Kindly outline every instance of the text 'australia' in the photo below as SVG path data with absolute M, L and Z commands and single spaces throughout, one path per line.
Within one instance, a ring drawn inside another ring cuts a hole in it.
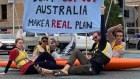
M 36 14 L 52 14 L 65 15 L 87 15 L 87 6 L 86 5 L 74 6 L 59 6 L 45 5 L 38 5 L 37 9 L 36 10 Z

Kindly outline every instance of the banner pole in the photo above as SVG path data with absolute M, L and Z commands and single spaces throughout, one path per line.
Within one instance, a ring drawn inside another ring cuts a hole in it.
M 112 6 L 113 0 L 111 0 L 111 1 L 108 12 L 107 17 L 105 23 L 105 28 L 107 25 L 108 19 L 110 15 L 110 13 Z
M 48 45 L 50 45 L 50 33 L 46 33 L 48 34 Z
M 86 57 L 88 52 L 87 51 L 87 32 L 86 35 Z

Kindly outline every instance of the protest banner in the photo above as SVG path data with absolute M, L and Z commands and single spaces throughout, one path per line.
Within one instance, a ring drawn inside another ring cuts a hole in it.
M 84 33 L 91 32 L 95 31 L 100 30 L 101 15 L 101 11 L 100 8 L 103 3 L 103 0 L 24 0 L 24 12 L 23 27 L 24 31 L 27 31 L 37 33 Z

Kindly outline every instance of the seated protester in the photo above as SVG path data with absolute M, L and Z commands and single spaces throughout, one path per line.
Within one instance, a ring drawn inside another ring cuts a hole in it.
M 57 53 L 59 53 L 58 49 L 59 51 L 58 45 L 59 47 L 59 43 L 53 38 L 50 38 L 50 43 L 49 43 L 51 55 L 55 58 L 60 58 L 59 54 Z
M 95 47 L 97 47 L 97 49 L 93 55 L 94 56 L 88 57 L 86 58 L 82 53 L 82 52 L 76 49 L 71 55 L 68 60 L 65 67 L 61 70 L 59 71 L 46 69 L 38 66 L 39 65 L 35 66 L 35 67 L 39 73 L 44 74 L 42 75 L 49 74 L 53 74 L 57 76 L 62 75 L 96 75 L 100 74 L 100 73 L 103 69 L 105 64 L 106 65 L 108 62 L 109 64 L 110 59 L 112 56 L 112 49 L 110 43 L 107 42 L 105 32 L 104 17 L 104 15 L 101 15 L 101 26 L 100 30 L 101 34 L 101 38 L 99 35 L 99 39 L 100 39 L 98 43 L 97 42 Z M 75 59 L 78 59 L 81 65 L 79 66 L 73 66 L 75 61 L 77 60 Z M 103 5 L 101 8 L 102 14 L 104 14 L 104 10 L 105 8 Z
M 123 56 L 124 55 L 125 47 L 126 46 L 125 42 L 122 41 L 123 37 L 122 25 L 120 23 L 119 25 L 109 28 L 107 32 L 108 36 L 108 39 L 111 44 L 113 52 L 113 57 L 115 57 L 119 58 Z M 115 36 L 112 34 L 115 33 Z
M 41 67 L 47 68 L 50 69 L 58 69 L 63 68 L 63 66 L 57 65 L 55 60 L 54 59 L 49 53 L 45 52 L 38 56 L 35 61 L 30 60 L 28 57 L 28 55 L 25 51 L 23 47 L 24 42 L 22 38 L 17 38 L 15 42 L 16 46 L 15 48 L 10 51 L 9 60 L 4 72 L 2 73 L 0 73 L 1 74 L 5 74 L 7 73 L 9 69 L 11 64 L 12 64 L 12 61 L 14 61 L 18 69 L 24 74 L 36 74 L 38 73 L 34 67 L 34 65 L 38 65 L 37 64 Z
M 91 39 L 95 41 L 92 47 L 89 51 L 90 52 L 94 52 L 98 49 L 97 48 L 96 44 L 98 44 L 100 40 L 101 36 L 99 31 L 95 31 L 94 33 L 93 31 L 92 37 L 93 35 L 93 39 Z
M 48 44 L 48 37 L 42 37 L 41 41 L 40 41 L 39 45 L 38 45 L 34 48 L 33 55 L 33 60 L 37 60 L 36 59 L 40 54 L 44 52 L 48 52 L 50 54 L 55 58 L 60 58 L 58 54 L 59 53 L 54 52 L 54 48 L 50 47 Z M 56 40 L 54 38 L 51 39 Z M 57 45 L 58 45 L 58 44 L 57 43 Z

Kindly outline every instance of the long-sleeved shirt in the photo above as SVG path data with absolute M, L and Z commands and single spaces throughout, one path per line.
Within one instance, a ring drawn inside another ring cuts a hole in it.
M 113 33 L 116 28 L 114 27 L 112 27 L 107 30 L 108 38 L 108 39 L 112 46 L 113 53 L 113 57 L 122 57 L 122 56 L 124 53 L 126 44 L 124 43 L 126 42 L 120 42 L 122 43 L 118 45 L 121 45 L 121 49 L 120 46 L 116 45 L 116 41 L 115 43 L 116 40 L 114 35 L 113 34 Z M 116 47 L 115 46 L 119 46 L 118 47 L 114 48 Z M 116 48 L 117 48 L 119 49 L 116 50 Z M 114 44 L 113 45 L 113 43 L 114 43 Z
M 17 57 L 19 55 L 19 51 L 16 49 L 12 49 L 10 52 L 8 64 L 7 65 L 4 72 L 7 73 L 12 63 L 12 61 L 14 61 Z M 24 74 L 29 66 L 34 63 L 32 61 L 26 64 L 20 68 L 20 71 Z

